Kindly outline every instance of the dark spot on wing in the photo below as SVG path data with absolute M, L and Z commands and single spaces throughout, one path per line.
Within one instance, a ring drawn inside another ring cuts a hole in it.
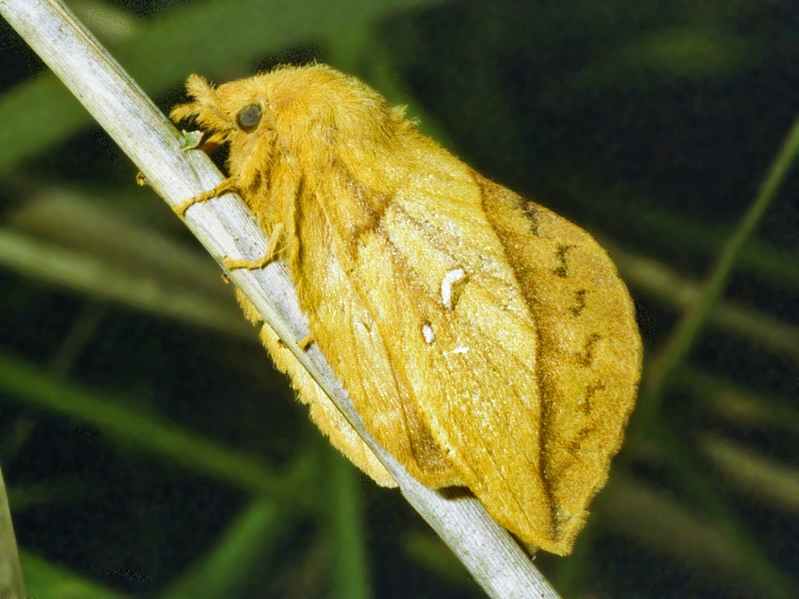
M 592 364 L 594 357 L 594 351 L 597 342 L 601 339 L 600 335 L 594 333 L 589 335 L 583 347 L 582 351 L 577 354 L 577 361 L 581 366 L 588 367 Z
M 575 300 L 573 305 L 569 309 L 575 317 L 578 317 L 584 309 L 586 304 L 585 297 L 587 293 L 585 289 L 581 289 L 575 292 Z
M 556 276 L 563 278 L 568 278 L 568 270 L 567 253 L 575 246 L 571 245 L 559 244 L 556 247 L 556 256 L 560 264 L 553 271 Z
M 591 425 L 582 429 L 577 433 L 568 445 L 568 449 L 571 454 L 575 456 L 578 461 L 581 453 L 581 446 L 584 441 L 592 436 L 594 429 Z
M 587 414 L 591 412 L 591 402 L 594 396 L 600 391 L 605 389 L 605 385 L 602 381 L 593 383 L 586 388 L 585 396 L 580 403 L 582 410 Z
M 522 199 L 520 204 L 520 208 L 530 226 L 530 232 L 534 235 L 538 236 L 538 232 L 540 223 L 540 218 L 539 213 L 534 202 Z

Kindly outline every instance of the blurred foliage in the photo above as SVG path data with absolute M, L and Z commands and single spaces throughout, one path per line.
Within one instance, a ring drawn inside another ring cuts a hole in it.
M 799 597 L 799 466 L 796 449 L 799 432 L 799 178 L 788 169 L 794 146 L 783 146 L 799 108 L 799 8 L 786 0 L 535 1 L 455 2 L 440 0 L 185 0 L 76 0 L 69 4 L 164 110 L 183 97 L 182 83 L 192 71 L 221 82 L 284 62 L 324 61 L 364 79 L 420 121 L 420 127 L 482 172 L 579 223 L 605 242 L 636 299 L 647 355 L 644 402 L 572 557 L 537 555 L 536 563 L 566 597 Z M 0 266 L 0 454 L 29 595 L 41 597 L 332 597 L 481 597 L 460 566 L 398 495 L 366 481 L 321 439 L 244 322 L 217 268 L 152 191 L 135 186 L 135 169 L 8 26 L 0 22 Z M 753 208 L 781 148 L 785 171 L 760 209 Z M 674 336 L 691 314 L 701 312 L 687 333 Z M 668 369 L 654 368 L 672 351 Z

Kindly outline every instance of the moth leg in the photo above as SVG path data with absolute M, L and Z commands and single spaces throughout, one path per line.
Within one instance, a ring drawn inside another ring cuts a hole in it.
M 307 351 L 314 341 L 313 335 L 314 334 L 310 333 L 304 337 L 297 342 L 298 347 L 303 351 Z
M 188 209 L 192 206 L 198 203 L 204 202 L 229 192 L 238 192 L 238 188 L 236 183 L 232 178 L 228 178 L 210 190 L 209 190 L 182 202 L 172 209 L 180 216 L 184 216 Z
M 259 270 L 265 267 L 276 259 L 278 252 L 279 245 L 282 240 L 284 230 L 282 222 L 275 225 L 270 238 L 267 250 L 263 257 L 256 260 L 234 259 L 225 257 L 223 260 L 223 267 L 228 270 L 242 269 L 255 270 Z

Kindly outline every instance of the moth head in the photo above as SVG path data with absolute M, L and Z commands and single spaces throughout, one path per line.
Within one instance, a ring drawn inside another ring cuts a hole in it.
M 271 162 L 275 154 L 295 156 L 302 161 L 305 156 L 332 155 L 326 148 L 337 147 L 374 149 L 382 145 L 391 145 L 398 127 L 412 127 L 403 117 L 402 110 L 391 108 L 381 96 L 353 77 L 338 72 L 324 65 L 309 65 L 300 67 L 286 66 L 249 78 L 234 81 L 215 87 L 198 75 L 191 75 L 185 86 L 193 101 L 175 107 L 170 114 L 173 120 L 192 118 L 209 133 L 205 143 L 231 143 L 231 169 L 246 170 L 246 161 Z
M 192 119 L 209 133 L 204 144 L 219 144 L 227 142 L 251 145 L 266 132 L 274 128 L 268 103 L 254 78 L 236 81 L 216 87 L 198 75 L 191 75 L 186 84 L 187 94 L 192 98 L 190 102 L 176 106 L 169 115 L 176 122 L 188 119 Z

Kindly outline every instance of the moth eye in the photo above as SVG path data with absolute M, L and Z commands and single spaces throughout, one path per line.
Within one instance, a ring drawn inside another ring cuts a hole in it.
M 237 114 L 236 119 L 237 124 L 240 129 L 247 133 L 254 131 L 258 126 L 260 122 L 262 114 L 262 111 L 260 106 L 255 103 L 244 108 Z

